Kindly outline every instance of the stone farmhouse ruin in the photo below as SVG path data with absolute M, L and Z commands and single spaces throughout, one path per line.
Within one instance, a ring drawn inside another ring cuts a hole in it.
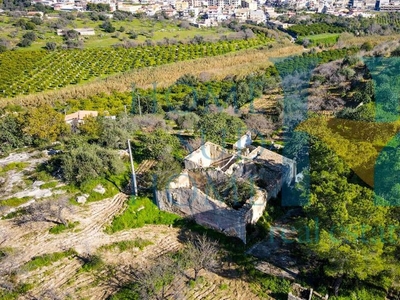
M 199 224 L 212 228 L 227 235 L 237 237 L 246 243 L 246 224 L 255 224 L 262 215 L 269 199 L 277 196 L 283 185 L 289 185 L 293 183 L 296 175 L 296 162 L 262 147 L 251 147 L 251 138 L 248 133 L 242 137 L 234 145 L 234 150 L 229 150 L 211 142 L 207 142 L 187 156 L 184 160 L 185 168 L 182 173 L 171 180 L 164 190 L 156 191 L 156 202 L 160 209 L 192 218 Z

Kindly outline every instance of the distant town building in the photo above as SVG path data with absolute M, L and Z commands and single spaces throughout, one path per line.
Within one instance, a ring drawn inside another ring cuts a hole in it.
M 84 122 L 84 118 L 89 117 L 96 117 L 98 116 L 98 112 L 97 111 L 93 111 L 81 110 L 71 114 L 65 115 L 65 121 L 66 123 L 71 125 L 83 123 Z
M 73 29 L 57 29 L 57 35 L 61 36 L 65 35 L 67 31 L 72 30 L 77 31 L 79 35 L 86 36 L 91 36 L 95 35 L 95 32 L 93 28 L 77 28 Z

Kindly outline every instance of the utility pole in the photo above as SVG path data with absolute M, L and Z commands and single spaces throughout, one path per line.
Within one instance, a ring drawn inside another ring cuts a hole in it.
M 138 93 L 138 97 L 137 95 L 138 99 L 139 113 L 141 117 L 142 115 L 140 101 L 140 97 Z
M 132 153 L 130 140 L 128 138 L 128 146 L 130 159 L 132 172 L 131 185 L 131 190 L 133 195 L 138 196 L 137 188 L 136 177 L 136 176 L 134 168 L 133 158 Z
M 139 93 L 137 93 L 137 101 L 139 113 L 140 116 L 142 116 L 141 108 L 140 97 Z M 132 84 L 132 108 L 134 107 L 134 103 L 133 102 L 135 99 L 134 100 L 135 94 L 134 95 L 135 90 L 135 86 L 136 85 Z

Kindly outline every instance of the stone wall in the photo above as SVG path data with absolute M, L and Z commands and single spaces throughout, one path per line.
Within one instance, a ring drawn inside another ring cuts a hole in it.
M 198 149 L 187 156 L 184 160 L 185 165 L 185 169 L 190 170 L 198 168 L 205 168 L 209 167 L 214 164 L 218 164 L 219 161 L 223 161 L 232 156 L 227 150 L 216 144 L 209 142 L 207 142 Z
M 212 228 L 229 236 L 239 237 L 246 244 L 246 225 L 256 223 L 261 216 L 266 206 L 266 195 L 264 191 L 258 189 L 255 196 L 249 199 L 243 207 L 237 210 L 227 206 L 224 202 L 216 200 L 208 196 L 203 192 L 194 186 L 188 187 L 171 188 L 163 191 L 156 191 L 156 201 L 159 209 L 175 213 L 184 216 L 193 218 L 195 222 L 204 226 Z

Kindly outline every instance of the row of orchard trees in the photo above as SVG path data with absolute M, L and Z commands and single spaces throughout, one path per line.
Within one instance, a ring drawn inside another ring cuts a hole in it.
M 296 36 L 304 36 L 320 34 L 325 33 L 340 33 L 346 31 L 346 28 L 329 24 L 323 23 L 318 23 L 320 24 L 302 25 L 295 25 L 291 26 L 288 30 L 288 32 Z
M 11 97 L 21 94 L 28 94 L 53 89 L 57 89 L 68 85 L 80 83 L 98 77 L 139 68 L 154 66 L 180 61 L 210 56 L 215 56 L 253 47 L 267 43 L 270 39 L 263 34 L 258 34 L 256 37 L 244 40 L 219 41 L 215 43 L 170 45 L 164 46 L 146 46 L 126 49 L 122 48 L 91 49 L 68 51 L 59 51 L 47 53 L 43 51 L 29 52 L 7 52 L 0 54 L 0 59 L 2 67 L 0 73 L 0 97 Z M 20 61 L 25 65 L 22 69 L 20 64 L 15 65 L 14 61 Z
M 283 15 L 278 18 L 282 21 L 294 24 L 288 31 L 296 35 L 302 36 L 325 33 L 331 33 L 350 32 L 359 35 L 374 35 L 372 34 L 388 35 L 400 32 L 400 14 L 397 12 L 392 12 L 390 13 L 380 13 L 376 18 L 372 18 L 359 16 L 355 18 L 344 18 L 340 16 L 335 16 L 331 14 L 325 14 L 303 15 L 299 14 L 291 17 Z

